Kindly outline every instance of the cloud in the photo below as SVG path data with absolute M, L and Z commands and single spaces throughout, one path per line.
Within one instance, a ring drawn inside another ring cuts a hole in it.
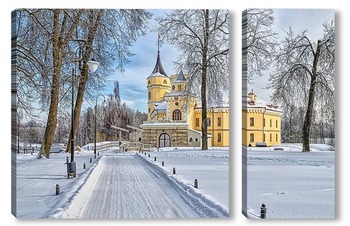
M 119 82 L 120 98 L 130 107 L 137 109 L 144 112 L 147 112 L 147 78 L 151 73 L 156 63 L 158 46 L 157 48 L 157 33 L 148 30 L 146 35 L 139 38 L 135 44 L 129 50 L 136 55 L 129 59 L 131 62 L 125 66 L 125 73 L 111 76 L 107 79 L 112 82 L 106 86 L 105 93 L 113 93 L 114 84 L 112 81 L 118 80 Z M 170 75 L 177 73 L 174 69 L 174 62 L 177 58 L 178 53 L 175 48 L 167 44 L 163 44 L 160 49 L 160 55 L 162 64 L 167 74 Z M 152 25 L 156 22 L 150 21 Z M 159 11 L 157 15 L 162 13 Z

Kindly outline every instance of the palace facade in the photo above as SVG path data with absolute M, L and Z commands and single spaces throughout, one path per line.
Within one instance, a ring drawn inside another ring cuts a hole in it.
M 276 105 L 270 104 L 258 98 L 252 90 L 243 100 L 242 113 L 242 146 L 270 146 L 277 145 L 281 144 L 281 124 L 282 110 Z
M 197 100 L 198 98 L 196 95 L 188 92 L 188 76 L 184 74 L 181 69 L 179 73 L 168 76 L 161 63 L 160 54 L 159 49 L 158 52 L 155 66 L 152 72 L 147 78 L 148 115 L 148 120 L 139 126 L 143 129 L 142 143 L 151 144 L 155 147 L 181 147 L 185 146 L 200 147 L 202 138 L 202 112 L 201 107 Z M 229 146 L 229 107 L 227 102 L 224 106 L 217 106 L 209 107 L 207 111 L 207 116 L 208 146 Z

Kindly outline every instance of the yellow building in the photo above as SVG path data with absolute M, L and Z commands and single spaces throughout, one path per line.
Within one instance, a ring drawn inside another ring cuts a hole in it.
M 186 146 L 201 147 L 201 126 L 202 122 L 201 109 L 197 101 L 198 97 L 194 94 L 188 93 L 188 82 L 187 77 L 182 70 L 177 74 L 169 76 L 166 73 L 161 63 L 159 49 L 156 64 L 151 74 L 147 77 L 148 107 L 148 120 L 139 126 L 143 129 L 143 143 L 151 144 L 155 147 L 171 147 Z M 210 107 L 207 112 L 208 132 L 208 144 L 214 146 L 229 146 L 229 107 L 227 102 L 225 106 L 220 106 Z
M 245 146 L 268 146 L 279 145 L 281 142 L 281 124 L 282 110 L 277 106 L 272 104 L 268 104 L 264 101 L 257 98 L 253 91 L 247 94 L 249 95 L 243 99 L 242 114 L 242 144 Z

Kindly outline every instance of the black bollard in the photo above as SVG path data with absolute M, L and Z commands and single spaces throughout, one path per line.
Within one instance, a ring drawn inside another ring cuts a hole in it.
M 59 195 L 60 193 L 60 188 L 59 184 L 56 184 L 56 195 Z
M 174 166 L 173 169 L 173 174 L 176 174 L 176 170 Z
M 154 158 L 154 161 L 156 161 L 156 155 Z
M 265 219 L 266 217 L 266 211 L 267 209 L 265 204 L 263 203 L 261 206 L 261 213 L 260 217 L 261 219 Z
M 196 178 L 194 181 L 194 187 L 198 189 L 198 180 Z
M 148 154 L 148 157 L 150 157 L 150 154 Z
M 92 158 L 90 158 L 90 163 L 92 163 Z
M 164 161 L 162 161 L 162 166 L 164 166 Z
M 70 163 L 69 162 L 69 157 L 67 155 L 66 160 L 66 164 Z
M 87 164 L 83 163 L 83 169 L 86 169 L 86 165 Z

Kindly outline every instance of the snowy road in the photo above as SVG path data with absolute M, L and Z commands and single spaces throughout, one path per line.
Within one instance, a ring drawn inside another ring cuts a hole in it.
M 63 214 L 63 218 L 146 218 L 196 218 L 200 217 L 196 213 L 184 200 L 181 195 L 152 168 L 143 161 L 137 155 L 115 154 L 111 154 L 102 157 L 100 161 L 82 188 L 74 198 L 70 206 Z

